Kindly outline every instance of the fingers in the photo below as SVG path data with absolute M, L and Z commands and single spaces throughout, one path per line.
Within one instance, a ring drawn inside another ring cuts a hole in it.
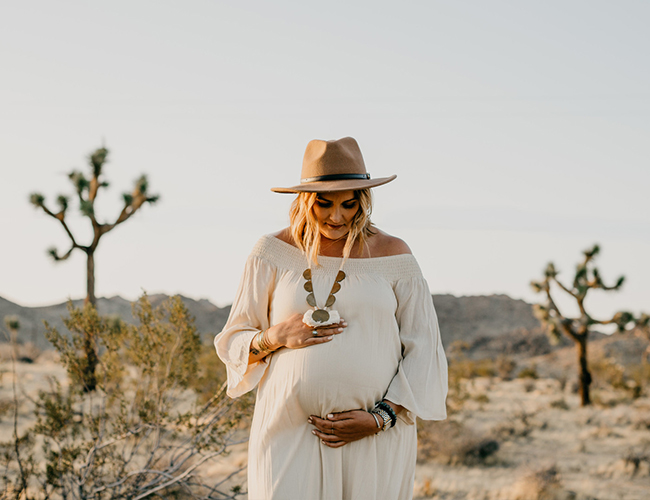
M 316 429 L 314 429 L 313 431 L 312 429 L 312 434 L 316 435 L 318 437 L 323 441 L 329 443 L 337 442 L 342 440 L 342 438 L 341 437 L 336 435 L 337 434 L 332 434 L 328 432 L 322 432 Z
M 346 445 L 348 441 L 337 435 L 332 433 L 334 429 L 330 429 L 329 432 L 323 432 L 319 430 L 315 429 L 311 432 L 320 439 L 321 443 L 329 447 L 336 448 Z
M 319 336 L 330 336 L 342 333 L 344 329 L 345 328 L 336 326 L 332 328 L 328 327 L 329 328 L 321 328 L 311 329 L 310 332 L 314 337 Z M 317 335 L 313 335 L 313 330 L 317 330 Z
M 320 438 L 321 443 L 329 447 L 333 448 L 337 448 L 347 444 L 348 441 L 342 440 L 338 437 L 334 435 L 330 435 L 324 434 L 318 431 L 312 431 L 314 435 Z
M 347 327 L 347 322 L 345 320 L 341 320 L 341 322 L 334 324 L 321 327 L 316 327 L 315 329 L 319 335 L 323 336 L 327 336 L 342 333 L 344 328 Z M 315 328 L 307 327 L 313 331 Z
M 322 418 L 312 414 L 307 421 L 316 428 L 312 432 L 322 440 L 324 444 L 338 442 L 338 441 L 351 442 L 378 433 L 376 422 L 370 413 L 364 410 L 351 410 L 343 412 L 328 414 L 326 418 Z
M 336 436 L 340 439 L 356 433 L 356 432 L 347 428 L 348 424 L 352 422 L 352 420 L 348 415 L 352 412 L 343 412 L 339 413 L 329 414 L 327 419 L 323 419 L 317 416 L 313 415 L 308 418 L 308 422 L 316 427 L 316 430 L 325 435 Z
M 334 423 L 329 421 L 313 415 L 308 418 L 308 422 L 313 425 L 321 432 L 328 434 L 332 434 L 332 430 L 334 429 Z
M 315 336 L 313 337 L 308 339 L 304 341 L 304 346 L 308 346 L 320 344 L 329 342 L 329 341 L 333 340 L 334 336 L 320 337 Z
M 328 342 L 332 340 L 334 336 L 339 334 L 343 332 L 344 328 L 338 325 L 334 325 L 331 327 L 310 328 L 309 333 L 310 337 L 304 340 L 304 345 L 306 346 L 318 344 Z M 318 332 L 314 335 L 314 331 Z
M 334 421 L 349 420 L 355 417 L 354 412 L 363 411 L 365 410 L 350 410 L 348 411 L 339 412 L 335 413 L 331 413 L 327 415 L 327 421 Z

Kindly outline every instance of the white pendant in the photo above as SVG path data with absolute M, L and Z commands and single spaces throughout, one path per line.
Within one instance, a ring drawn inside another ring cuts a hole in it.
M 331 310 L 327 311 L 329 314 L 329 319 L 323 322 L 319 322 L 313 319 L 313 315 L 315 310 L 310 309 L 306 311 L 303 317 L 303 323 L 310 327 L 317 327 L 330 325 L 340 323 L 340 316 L 337 310 Z

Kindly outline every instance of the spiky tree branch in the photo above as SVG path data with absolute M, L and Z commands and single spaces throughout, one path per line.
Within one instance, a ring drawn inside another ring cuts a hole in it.
M 593 261 L 600 251 L 600 247 L 596 244 L 590 249 L 583 251 L 584 259 L 577 265 L 575 275 L 571 287 L 567 286 L 557 278 L 558 272 L 552 262 L 548 264 L 542 281 L 532 281 L 531 286 L 535 292 L 546 294 L 546 304 L 535 304 L 534 309 L 534 315 L 538 318 L 549 335 L 556 340 L 563 334 L 575 342 L 578 350 L 578 360 L 580 368 L 581 394 L 583 406 L 590 404 L 589 387 L 591 379 L 587 364 L 587 342 L 593 325 L 617 324 L 617 332 L 636 330 L 645 332 L 649 330 L 650 317 L 646 314 L 641 314 L 638 318 L 628 311 L 617 312 L 611 319 L 605 320 L 594 319 L 585 309 L 584 302 L 589 291 L 593 289 L 601 289 L 606 291 L 619 290 L 624 282 L 624 276 L 619 277 L 614 285 L 608 286 L 604 284 L 598 268 L 593 265 Z M 552 282 L 576 300 L 580 313 L 580 317 L 572 318 L 562 313 L 552 297 L 551 288 Z
M 61 256 L 53 246 L 48 252 L 56 262 L 67 259 L 75 249 L 79 249 L 86 253 L 88 257 L 92 257 L 99 243 L 101 236 L 129 218 L 145 203 L 154 203 L 159 199 L 159 195 L 148 195 L 147 190 L 148 185 L 147 178 L 143 175 L 135 181 L 133 194 L 123 195 L 125 206 L 115 221 L 111 223 L 102 223 L 98 222 L 95 211 L 95 201 L 100 188 L 108 187 L 108 182 L 102 179 L 103 168 L 108 160 L 109 150 L 103 147 L 96 150 L 88 156 L 91 176 L 89 180 L 81 171 L 74 170 L 68 174 L 75 191 L 81 213 L 90 219 L 93 230 L 93 239 L 89 245 L 79 245 L 65 219 L 69 203 L 69 197 L 60 194 L 57 199 L 60 210 L 55 213 L 48 208 L 45 203 L 45 197 L 39 193 L 32 193 L 29 200 L 35 207 L 40 208 L 48 215 L 58 220 L 62 225 L 71 242 L 70 249 Z M 94 286 L 90 287 L 86 300 L 95 304 Z M 91 281 L 92 276 L 88 275 L 88 281 Z

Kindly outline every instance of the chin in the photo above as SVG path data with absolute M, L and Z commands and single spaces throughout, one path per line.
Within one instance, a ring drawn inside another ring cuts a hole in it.
M 321 229 L 321 235 L 328 239 L 333 240 L 337 240 L 346 237 L 349 231 L 348 227 L 344 227 L 334 230 L 335 229 L 325 228 Z

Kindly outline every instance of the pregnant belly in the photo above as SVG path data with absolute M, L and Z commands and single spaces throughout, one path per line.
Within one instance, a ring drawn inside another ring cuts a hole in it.
M 399 361 L 399 342 L 391 348 L 361 341 L 355 337 L 353 331 L 348 331 L 346 336 L 338 336 L 328 343 L 295 350 L 284 349 L 274 355 L 265 385 L 265 390 L 270 390 L 279 397 L 285 397 L 287 405 L 301 408 L 305 415 L 319 415 L 362 408 L 372 408 L 376 402 L 382 398 L 397 370 Z

